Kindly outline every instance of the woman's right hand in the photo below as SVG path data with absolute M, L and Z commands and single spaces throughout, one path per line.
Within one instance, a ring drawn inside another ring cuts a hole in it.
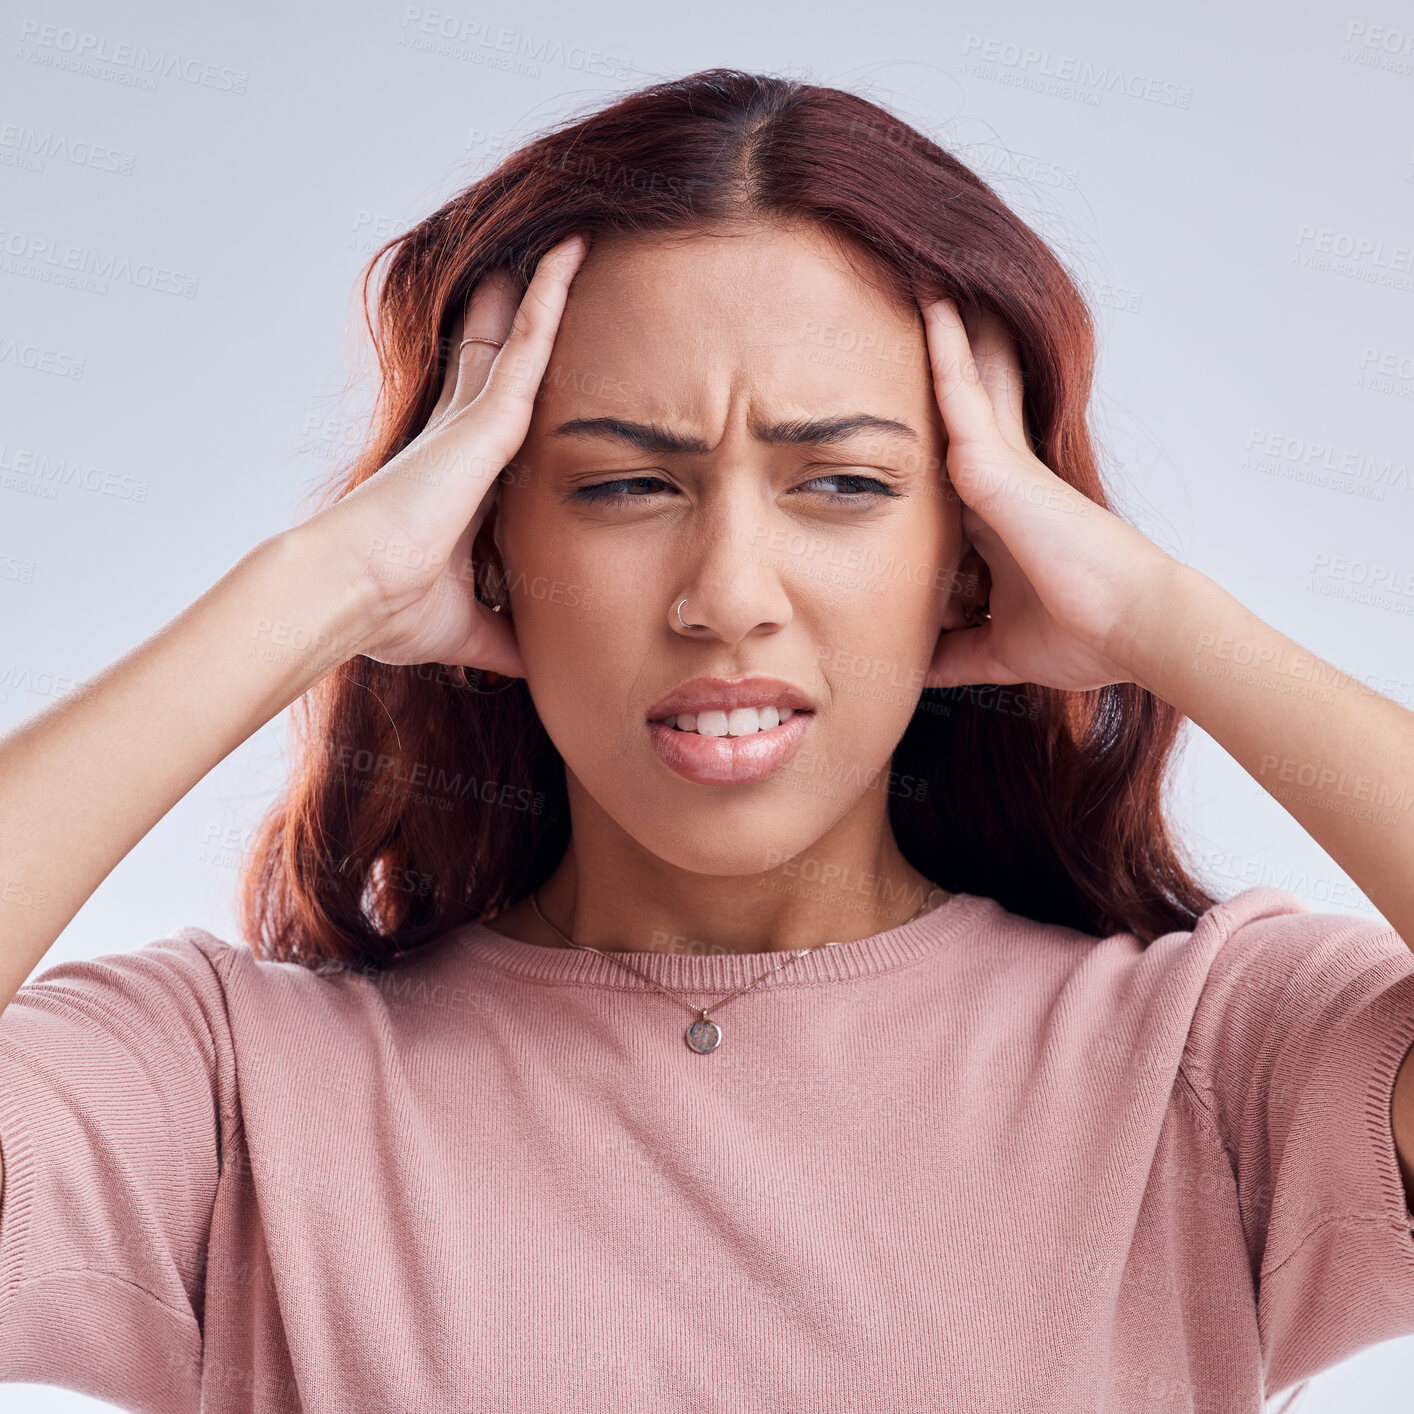
M 522 677 L 526 674 L 510 622 L 475 597 L 471 548 L 489 510 L 499 475 L 523 443 L 565 304 L 569 285 L 587 250 L 586 240 L 576 234 L 543 255 L 518 306 L 511 274 L 502 266 L 478 283 L 451 332 L 452 350 L 441 394 L 423 431 L 370 478 L 297 528 L 302 539 L 317 536 L 326 553 L 349 565 L 367 606 L 367 627 L 356 635 L 357 653 L 390 664 L 446 663 Z M 496 340 L 503 347 L 461 342 L 472 336 Z

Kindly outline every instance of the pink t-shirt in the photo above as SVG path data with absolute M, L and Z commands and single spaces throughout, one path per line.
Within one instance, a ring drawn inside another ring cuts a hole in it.
M 684 1044 L 689 1009 L 596 954 L 528 945 L 470 924 L 383 976 L 270 963 L 193 927 L 133 950 L 41 970 L 0 1017 L 0 1379 L 61 1384 L 141 1411 L 375 1411 L 914 1412 L 1259 1410 L 1263 1398 L 1373 1343 L 1414 1332 L 1414 1238 L 1389 1125 L 1393 1077 L 1414 1036 L 1414 956 L 1390 928 L 1353 915 L 1313 912 L 1287 892 L 1255 887 L 1150 945 L 1040 924 L 966 893 L 912 923 L 811 954 L 715 1012 L 724 1039 L 707 1055 Z M 706 1003 L 762 974 L 773 957 L 664 951 L 620 955 L 662 983 Z

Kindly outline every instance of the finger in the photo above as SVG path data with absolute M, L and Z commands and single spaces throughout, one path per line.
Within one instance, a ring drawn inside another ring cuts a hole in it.
M 991 311 L 980 311 L 976 318 L 976 330 L 969 342 L 1002 435 L 1017 449 L 1029 452 L 1033 449 L 1026 432 L 1024 417 L 1024 379 L 1016 342 L 999 317 Z
M 511 329 L 519 297 L 516 279 L 508 268 L 501 266 L 489 273 L 477 286 L 463 313 L 462 329 L 458 332 L 456 353 L 458 373 L 450 408 L 453 415 L 472 402 L 482 391 L 492 366 Z
M 536 393 L 547 364 L 571 280 L 588 246 L 583 237 L 570 237 L 543 255 L 523 296 L 517 300 L 515 282 L 509 271 L 499 268 L 475 292 L 465 314 L 466 337 L 483 330 L 502 343 L 500 348 L 469 343 L 463 351 L 463 373 L 444 417 L 421 446 L 418 474 L 425 485 L 429 475 L 438 486 L 457 488 L 453 499 L 440 504 L 446 515 L 460 518 L 462 526 L 450 558 L 458 578 L 468 573 L 471 546 L 492 505 L 498 477 L 525 438 Z M 486 372 L 472 370 L 475 348 L 492 355 Z M 505 367 L 521 370 L 519 377 L 497 372 Z
M 475 543 L 485 521 L 500 501 L 501 485 L 499 481 L 493 483 L 477 505 L 449 554 L 448 561 L 449 573 L 469 602 L 477 604 L 487 614 L 493 612 L 476 599 L 476 560 L 474 553 Z
M 456 381 L 456 353 L 464 311 L 459 311 L 446 337 L 447 351 L 439 397 L 428 418 L 427 426 L 434 426 L 442 418 L 450 404 Z M 439 348 L 437 356 L 442 357 L 443 350 Z
M 950 444 L 981 446 L 994 445 L 1001 436 L 996 414 L 955 302 L 948 297 L 923 306 L 925 328 L 934 390 Z
M 505 342 L 493 361 L 485 385 L 473 403 L 487 413 L 484 426 L 492 454 L 508 460 L 523 442 L 533 413 L 535 398 L 547 367 L 572 280 L 587 251 L 587 239 L 576 234 L 557 244 L 540 259 L 512 320 Z
M 472 550 L 484 514 L 478 513 L 475 526 L 469 526 L 460 539 L 450 562 L 458 572 L 452 577 L 459 595 L 464 634 L 445 661 L 469 667 L 477 667 L 524 678 L 528 673 L 521 659 L 513 624 L 508 613 L 498 611 L 489 604 L 477 598 L 475 569 Z
M 993 654 L 994 623 L 985 621 L 976 627 L 947 631 L 941 634 L 924 679 L 923 687 L 950 688 L 985 684 L 1008 685 L 1024 681 L 997 659 Z
M 447 352 L 443 382 L 437 403 L 429 417 L 427 427 L 434 427 L 458 408 L 468 403 L 479 393 L 497 349 L 484 342 L 464 343 L 467 338 L 474 335 L 503 342 L 513 316 L 516 300 L 515 285 L 509 269 L 498 267 L 477 282 L 466 302 L 459 309 L 447 336 Z

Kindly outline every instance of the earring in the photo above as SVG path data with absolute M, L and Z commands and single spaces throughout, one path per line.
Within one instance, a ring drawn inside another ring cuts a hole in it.
M 968 625 L 975 627 L 991 620 L 991 614 L 988 602 L 970 604 L 964 611 L 964 618 Z
M 479 695 L 493 695 L 507 690 L 515 685 L 520 680 L 487 670 L 474 668 L 470 670 L 477 675 L 477 682 L 472 682 L 467 675 L 467 669 L 462 665 L 457 665 L 452 669 L 458 681 L 471 691 Z
M 505 691 L 517 684 L 520 679 L 490 670 L 475 668 L 470 670 L 477 675 L 475 683 L 468 678 L 468 669 L 463 665 L 455 665 L 451 670 L 461 684 L 479 695 L 491 695 Z M 508 600 L 490 604 L 492 612 L 505 615 L 506 620 L 511 621 Z M 479 601 L 485 602 L 478 591 L 476 596 Z

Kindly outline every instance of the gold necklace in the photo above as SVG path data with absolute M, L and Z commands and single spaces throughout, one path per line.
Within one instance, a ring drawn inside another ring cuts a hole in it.
M 698 1019 L 688 1026 L 685 1033 L 685 1041 L 689 1048 L 700 1055 L 715 1051 L 721 1042 L 722 1032 L 718 1024 L 708 1019 L 708 1013 L 728 1003 L 792 963 L 818 949 L 854 940 L 833 940 L 799 951 L 760 977 L 706 1007 L 696 1006 L 643 972 L 599 949 L 570 939 L 545 917 L 538 904 L 538 887 L 531 895 L 532 907 L 541 920 L 569 946 L 593 952 L 628 970 L 686 1006 Z M 895 927 L 911 922 L 924 912 L 934 892 L 943 892 L 950 898 L 952 894 L 933 883 L 932 889 L 916 912 Z

